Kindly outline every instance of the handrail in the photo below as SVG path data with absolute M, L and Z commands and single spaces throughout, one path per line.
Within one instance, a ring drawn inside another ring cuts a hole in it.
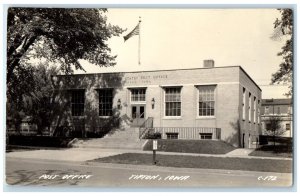
M 144 111 L 141 115 L 140 113 L 139 119 L 143 114 L 144 116 Z
M 146 121 L 144 121 L 144 122 L 140 127 L 148 128 L 152 128 L 153 126 L 153 117 L 148 117 Z
M 148 129 L 153 127 L 153 117 L 148 117 L 146 121 L 144 121 L 144 122 L 139 128 L 139 138 L 141 138 L 148 130 Z

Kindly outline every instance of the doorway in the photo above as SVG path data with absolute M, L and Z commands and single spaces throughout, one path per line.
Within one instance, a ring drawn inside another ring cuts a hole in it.
M 142 125 L 144 123 L 145 119 L 145 105 L 132 105 L 131 107 L 132 115 L 133 123 L 132 121 L 132 126 L 134 127 L 138 127 Z

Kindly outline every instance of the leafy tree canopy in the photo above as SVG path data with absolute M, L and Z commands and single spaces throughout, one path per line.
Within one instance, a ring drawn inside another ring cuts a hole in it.
M 282 56 L 283 60 L 282 63 L 280 63 L 278 71 L 272 74 L 271 84 L 280 83 L 288 83 L 289 85 L 289 92 L 286 93 L 287 97 L 292 95 L 292 84 L 293 62 L 293 10 L 291 9 L 279 9 L 279 10 L 281 14 L 281 18 L 279 20 L 278 17 L 274 23 L 275 35 L 275 37 L 287 36 L 287 39 L 284 46 L 283 46 L 281 50 L 278 54 L 278 56 Z
M 71 65 L 74 65 L 76 69 L 84 69 L 78 62 L 79 59 L 84 59 L 94 64 L 101 66 L 109 66 L 114 65 L 115 56 L 110 56 L 110 49 L 106 42 L 110 37 L 119 35 L 124 31 L 119 27 L 108 24 L 104 13 L 107 9 L 75 9 L 53 8 L 8 8 L 7 33 L 7 83 L 11 83 L 15 70 L 22 66 L 22 61 L 34 58 L 45 58 L 51 62 L 59 62 L 63 71 L 67 73 L 72 72 Z

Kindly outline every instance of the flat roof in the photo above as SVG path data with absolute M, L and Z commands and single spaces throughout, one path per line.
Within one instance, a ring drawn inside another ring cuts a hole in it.
M 240 65 L 235 65 L 237 66 L 233 66 L 215 67 L 204 67 L 194 68 L 176 69 L 158 70 L 153 70 L 141 71 L 123 72 L 114 72 L 96 73 L 91 73 L 77 74 L 67 75 L 59 74 L 56 76 L 77 76 L 92 75 L 113 74 L 117 74 L 124 73 L 122 74 L 129 73 L 141 73 L 154 72 L 171 71 L 189 70 L 209 69 L 224 68 L 240 68 L 251 81 L 257 86 L 260 91 L 262 91 L 260 87 L 256 83 L 247 73 Z
M 291 105 L 292 103 L 292 99 L 290 98 L 284 98 L 286 99 L 282 98 L 284 99 L 262 99 L 262 105 Z

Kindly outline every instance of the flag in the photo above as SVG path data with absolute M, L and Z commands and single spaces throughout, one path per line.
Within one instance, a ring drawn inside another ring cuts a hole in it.
M 139 35 L 140 31 L 140 21 L 135 28 L 128 34 L 125 36 L 124 37 L 124 42 L 130 38 L 135 35 Z

